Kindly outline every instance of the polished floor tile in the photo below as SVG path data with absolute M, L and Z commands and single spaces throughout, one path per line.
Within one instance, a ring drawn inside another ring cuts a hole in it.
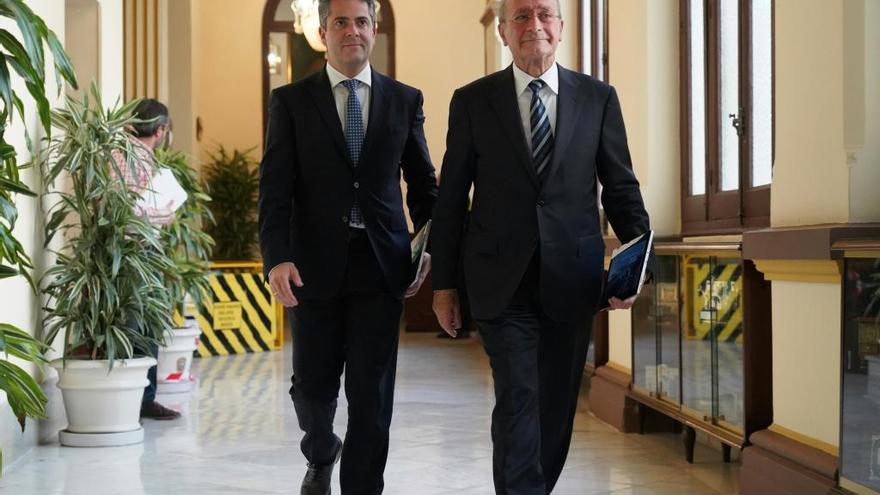
M 0 494 L 30 495 L 247 494 L 297 494 L 306 465 L 298 446 L 301 436 L 289 397 L 290 345 L 282 352 L 199 359 L 193 364 L 201 380 L 197 392 L 159 396 L 160 401 L 184 412 L 183 419 L 171 422 L 146 421 L 146 441 L 138 446 L 98 449 L 64 448 L 55 443 L 37 447 L 0 480 Z M 489 432 L 493 395 L 488 362 L 476 338 L 454 341 L 427 335 L 402 335 L 391 446 L 386 475 L 386 495 L 489 495 L 493 494 Z M 685 463 L 679 436 L 621 434 L 590 416 L 586 401 L 581 401 L 567 465 L 553 494 L 557 495 L 642 494 L 737 494 L 739 465 L 722 463 L 720 453 L 698 444 L 695 465 Z M 343 396 L 336 419 L 336 427 L 343 433 L 347 418 Z M 334 474 L 333 493 L 339 494 L 338 471 Z

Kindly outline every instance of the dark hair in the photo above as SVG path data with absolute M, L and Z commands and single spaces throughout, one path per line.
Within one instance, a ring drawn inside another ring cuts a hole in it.
M 167 126 L 169 123 L 169 112 L 167 107 L 156 99 L 146 98 L 139 102 L 132 112 L 132 115 L 140 121 L 132 125 L 135 137 L 147 137 L 155 135 L 161 126 Z
M 319 20 L 321 28 L 327 29 L 327 21 L 329 16 L 331 0 L 319 0 L 318 3 Z M 360 0 L 367 4 L 371 20 L 373 25 L 376 25 L 377 9 L 375 0 Z

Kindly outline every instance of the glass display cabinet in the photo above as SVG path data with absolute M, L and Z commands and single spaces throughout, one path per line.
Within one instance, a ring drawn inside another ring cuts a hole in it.
M 840 486 L 854 493 L 880 495 L 880 398 L 880 242 L 850 242 L 845 252 L 843 291 L 843 330 L 841 365 L 842 380 L 841 429 L 839 464 Z
M 730 461 L 730 447 L 742 448 L 751 432 L 768 427 L 772 419 L 772 389 L 770 314 L 770 284 L 749 260 L 742 260 L 739 243 L 707 244 L 679 243 L 658 243 L 655 249 L 656 257 L 653 268 L 654 281 L 644 287 L 632 310 L 633 384 L 630 396 L 639 403 L 640 420 L 650 408 L 681 423 L 684 427 L 687 460 L 692 463 L 696 431 L 701 431 L 722 442 L 725 461 Z

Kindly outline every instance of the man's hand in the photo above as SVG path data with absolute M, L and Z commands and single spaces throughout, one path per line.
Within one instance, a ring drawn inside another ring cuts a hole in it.
M 609 311 L 618 309 L 623 310 L 630 309 L 634 303 L 637 297 L 637 294 L 625 300 L 622 300 L 615 297 L 610 298 L 608 301 L 610 306 L 608 309 Z
M 440 325 L 446 333 L 453 337 L 457 337 L 457 329 L 462 327 L 459 300 L 457 290 L 453 289 L 445 289 L 443 290 L 435 290 L 433 300 L 433 309 Z
M 274 267 L 269 274 L 269 283 L 274 297 L 286 307 L 294 307 L 298 305 L 298 301 L 291 290 L 290 284 L 291 282 L 298 287 L 302 287 L 304 285 L 298 270 L 294 264 L 290 262 L 285 262 Z
M 413 297 L 420 289 L 431 269 L 431 255 L 425 252 L 422 255 L 420 262 L 420 269 L 418 278 L 409 286 L 405 294 L 405 298 Z

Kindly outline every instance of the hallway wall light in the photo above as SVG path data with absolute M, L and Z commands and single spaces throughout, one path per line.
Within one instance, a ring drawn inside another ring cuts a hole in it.
M 321 40 L 318 30 L 320 25 L 317 0 L 292 0 L 291 7 L 295 15 L 294 28 L 296 33 L 305 35 L 306 39 L 313 50 L 320 52 L 326 52 L 326 47 Z
M 282 59 L 279 53 L 279 48 L 276 43 L 270 42 L 269 45 L 269 53 L 267 57 L 269 66 L 269 74 L 275 75 L 279 73 L 278 69 L 279 65 L 282 61 Z

